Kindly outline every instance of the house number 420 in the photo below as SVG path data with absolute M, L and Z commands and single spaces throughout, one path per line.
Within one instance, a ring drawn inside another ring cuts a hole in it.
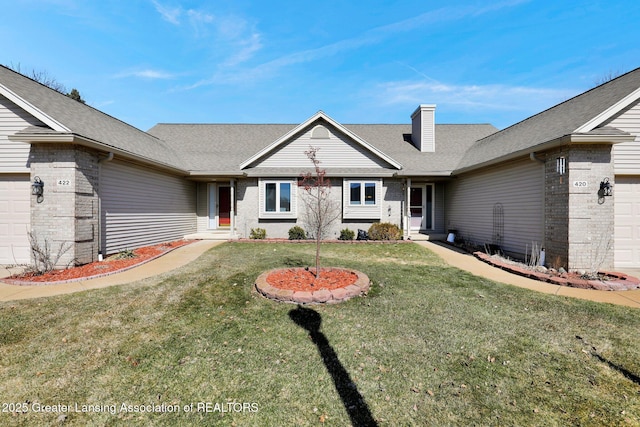
M 585 188 L 588 187 L 588 182 L 586 181 L 574 181 L 573 183 L 573 187 Z

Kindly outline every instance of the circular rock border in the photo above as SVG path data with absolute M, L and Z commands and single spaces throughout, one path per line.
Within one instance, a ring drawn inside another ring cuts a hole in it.
M 265 297 L 276 301 L 300 304 L 331 304 L 345 301 L 353 297 L 362 295 L 367 293 L 370 287 L 370 281 L 367 275 L 359 271 L 350 269 L 330 267 L 333 269 L 345 271 L 357 275 L 356 282 L 347 286 L 331 290 L 325 289 L 321 289 L 314 291 L 296 291 L 278 288 L 271 285 L 267 282 L 268 275 L 279 270 L 291 270 L 291 268 L 280 268 L 267 271 L 259 275 L 255 282 L 255 287 L 258 292 Z

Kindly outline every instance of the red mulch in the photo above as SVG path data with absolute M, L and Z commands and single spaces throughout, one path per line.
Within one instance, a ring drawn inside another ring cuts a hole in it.
M 355 283 L 357 279 L 357 275 L 351 272 L 339 269 L 321 269 L 320 278 L 315 278 L 315 269 L 306 270 L 302 268 L 291 268 L 278 270 L 268 275 L 266 280 L 272 286 L 276 288 L 297 291 L 316 291 L 322 289 L 332 290 L 345 287 Z
M 41 275 L 35 275 L 31 273 L 26 273 L 13 276 L 5 281 L 10 282 L 37 282 L 42 283 L 68 281 L 103 275 L 126 269 L 149 260 L 173 249 L 183 246 L 192 242 L 187 240 L 178 240 L 140 248 L 133 250 L 135 257 L 124 259 L 117 259 L 117 253 L 108 257 L 102 262 L 98 261 L 83 265 L 62 270 L 54 270 Z

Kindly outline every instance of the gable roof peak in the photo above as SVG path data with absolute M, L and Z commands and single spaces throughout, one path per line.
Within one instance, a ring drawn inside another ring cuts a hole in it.
M 381 151 L 329 116 L 321 109 L 309 118 L 252 156 L 244 161 L 240 165 L 240 169 L 245 169 L 261 158 L 266 156 L 290 140 L 295 135 L 319 121 L 323 121 L 332 126 L 371 153 L 398 169 L 402 169 L 404 166 Z

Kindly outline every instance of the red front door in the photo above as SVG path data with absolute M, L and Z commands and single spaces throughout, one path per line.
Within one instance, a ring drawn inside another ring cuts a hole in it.
M 231 194 L 229 186 L 219 186 L 218 189 L 219 210 L 218 214 L 219 218 L 219 226 L 223 227 L 226 226 L 230 226 L 231 222 Z

